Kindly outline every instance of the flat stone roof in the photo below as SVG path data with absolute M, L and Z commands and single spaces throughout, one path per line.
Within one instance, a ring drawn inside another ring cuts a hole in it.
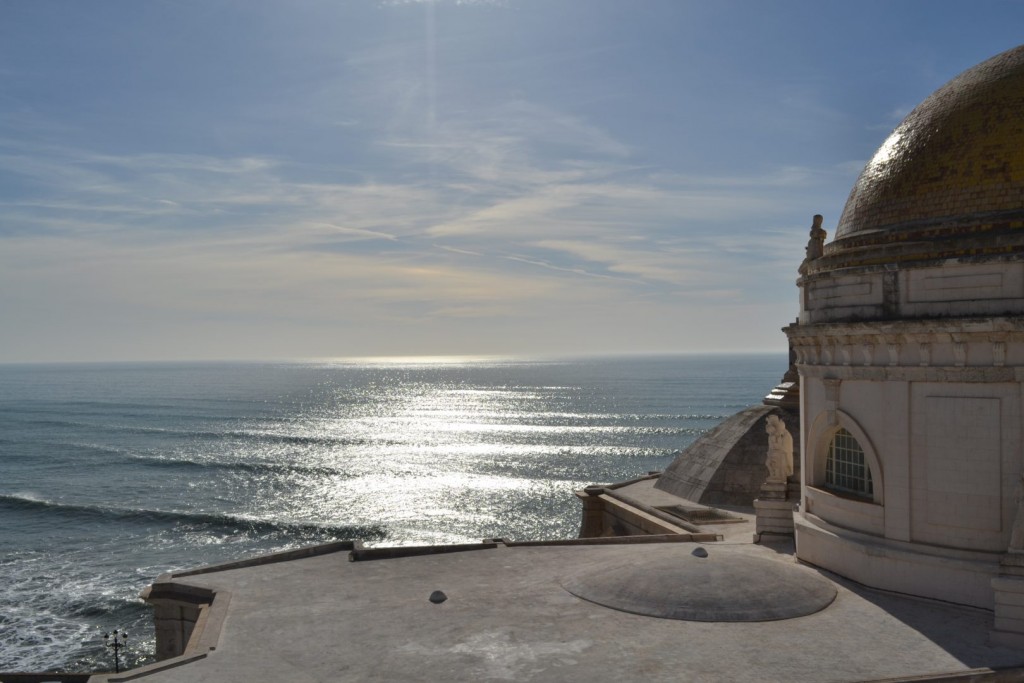
M 139 680 L 148 683 L 412 680 L 435 681 L 858 681 L 1024 665 L 1024 650 L 989 646 L 986 639 L 994 617 L 988 612 L 870 590 L 808 567 L 836 587 L 836 599 L 819 612 L 786 620 L 736 623 L 688 621 L 642 616 L 604 607 L 572 595 L 561 585 L 566 577 L 583 568 L 632 562 L 641 568 L 648 556 L 693 552 L 698 544 L 687 542 L 644 544 L 605 542 L 569 545 L 507 545 L 500 543 L 474 550 L 352 562 L 345 550 L 274 563 L 169 578 L 172 583 L 204 588 L 217 593 L 201 638 L 203 646 L 188 655 L 119 676 L 94 677 L 98 680 Z M 790 544 L 699 543 L 711 552 L 787 565 L 796 564 Z M 436 604 L 428 598 L 439 589 L 448 599 Z

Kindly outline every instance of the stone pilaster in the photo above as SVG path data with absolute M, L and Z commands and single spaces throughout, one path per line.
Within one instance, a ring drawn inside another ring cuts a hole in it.
M 214 597 L 211 591 L 171 582 L 169 575 L 162 575 L 155 583 L 144 590 L 141 597 L 154 608 L 154 620 L 157 660 L 163 660 L 182 655 L 186 650 L 203 608 L 208 607 Z
M 994 627 L 990 632 L 990 643 L 1015 647 L 1024 647 L 1024 553 L 1010 551 L 1006 554 L 1000 563 L 1000 574 L 991 580 L 994 599 Z
M 755 542 L 760 541 L 762 534 L 783 535 L 794 536 L 793 512 L 796 501 L 788 498 L 788 483 L 767 482 L 762 486 L 759 498 L 753 501 L 756 515 Z

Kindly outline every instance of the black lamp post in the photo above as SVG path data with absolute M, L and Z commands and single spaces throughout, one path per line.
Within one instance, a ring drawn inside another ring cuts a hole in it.
M 105 646 L 113 648 L 115 661 L 115 673 L 119 673 L 119 652 L 121 648 L 126 647 L 127 633 L 116 629 L 111 633 L 104 633 Z

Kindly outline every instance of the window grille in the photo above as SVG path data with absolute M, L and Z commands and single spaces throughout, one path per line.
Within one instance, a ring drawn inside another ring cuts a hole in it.
M 829 445 L 826 463 L 825 482 L 827 487 L 835 490 L 869 498 L 873 496 L 873 484 L 870 470 L 866 463 L 863 450 L 851 433 L 841 428 L 833 437 Z

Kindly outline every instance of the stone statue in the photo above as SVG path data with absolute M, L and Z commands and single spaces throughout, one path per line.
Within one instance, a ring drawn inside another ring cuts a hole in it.
M 768 450 L 766 463 L 769 473 L 767 483 L 785 483 L 788 477 L 794 473 L 793 454 L 793 439 L 782 420 L 776 415 L 769 415 L 766 424 L 766 431 L 768 435 Z
M 805 258 L 799 269 L 800 274 L 805 274 L 807 270 L 809 263 L 823 255 L 824 242 L 827 236 L 827 232 L 821 227 L 823 220 L 823 215 L 814 215 L 809 235 L 810 235 L 805 251 Z

